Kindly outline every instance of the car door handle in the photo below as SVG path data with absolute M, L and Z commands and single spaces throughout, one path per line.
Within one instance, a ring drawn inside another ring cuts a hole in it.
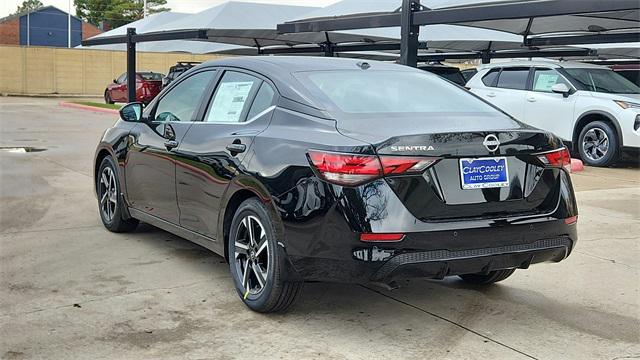
M 234 143 L 227 145 L 226 148 L 232 155 L 235 155 L 239 153 L 243 153 L 246 149 L 246 145 L 239 143 Z
M 493 98 L 494 97 L 496 97 L 496 94 L 494 93 L 489 93 L 485 96 Z
M 529 102 L 535 102 L 538 100 L 534 97 L 528 97 L 526 100 Z
M 178 147 L 179 144 L 178 141 L 174 140 L 166 140 L 164 143 L 164 144 L 167 149 L 167 150 L 171 150 L 177 147 Z

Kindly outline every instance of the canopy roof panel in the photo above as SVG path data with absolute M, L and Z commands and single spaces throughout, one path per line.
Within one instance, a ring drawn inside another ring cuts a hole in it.
M 551 16 L 535 18 L 507 19 L 482 21 L 466 22 L 461 24 L 468 26 L 507 32 L 520 35 L 536 35 L 566 33 L 576 33 L 580 32 L 589 33 L 595 33 L 616 30 L 623 30 L 640 29 L 640 14 L 639 10 L 626 10 L 622 11 L 603 12 L 586 15 L 573 15 Z

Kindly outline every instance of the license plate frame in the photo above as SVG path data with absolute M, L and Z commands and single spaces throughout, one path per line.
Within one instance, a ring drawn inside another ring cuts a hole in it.
M 460 158 L 458 162 L 460 172 L 461 186 L 463 190 L 471 190 L 509 187 L 509 174 L 507 157 L 483 157 L 479 158 Z M 487 171 L 486 166 L 503 166 L 505 169 L 489 169 L 492 171 Z M 486 169 L 481 169 L 482 166 Z

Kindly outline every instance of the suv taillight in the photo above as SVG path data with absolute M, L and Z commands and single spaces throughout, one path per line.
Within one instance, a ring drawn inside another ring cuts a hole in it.
M 416 173 L 421 173 L 438 161 L 438 158 L 428 157 L 383 156 L 342 153 L 326 152 L 311 150 L 308 154 L 309 161 L 315 168 L 322 179 L 335 184 L 346 186 L 355 186 L 386 176 Z
M 556 150 L 537 155 L 538 158 L 545 166 L 550 167 L 562 168 L 563 167 L 570 172 L 571 164 L 571 158 L 568 149 L 564 148 L 561 148 Z

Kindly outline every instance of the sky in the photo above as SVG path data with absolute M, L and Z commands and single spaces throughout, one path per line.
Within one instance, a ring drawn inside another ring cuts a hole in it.
M 168 0 L 166 5 L 174 12 L 195 13 L 220 4 L 227 0 Z M 251 0 L 251 2 L 284 4 L 291 5 L 315 6 L 322 7 L 336 2 L 340 0 Z M 22 2 L 22 0 L 0 0 L 0 18 L 13 13 Z M 74 0 L 40 0 L 45 6 L 52 5 L 57 7 L 64 11 L 68 11 L 70 3 L 72 4 Z M 72 6 L 72 14 L 76 13 Z

